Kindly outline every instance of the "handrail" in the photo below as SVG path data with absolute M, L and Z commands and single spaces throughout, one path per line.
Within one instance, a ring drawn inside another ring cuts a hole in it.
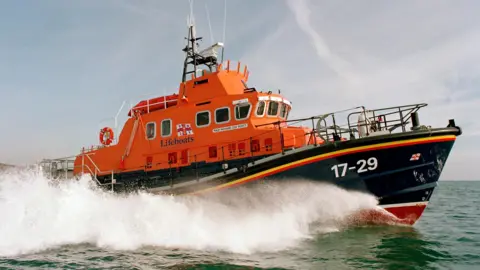
M 139 106 L 135 106 L 131 109 L 134 110 L 144 108 L 149 108 L 151 106 L 159 104 L 163 104 L 171 102 L 179 102 L 176 100 L 167 100 L 169 101 L 165 100 L 160 102 L 150 103 L 149 104 L 149 100 L 147 100 L 147 104 L 145 105 Z
M 93 166 L 94 166 L 95 170 L 93 172 L 92 169 L 83 161 L 82 160 L 82 165 L 78 166 L 78 165 L 74 167 L 81 167 L 82 169 L 82 174 L 83 172 L 83 168 L 85 167 L 89 170 L 90 174 L 94 179 L 98 185 L 103 186 L 111 185 L 112 187 L 112 192 L 114 189 L 114 184 L 116 184 L 116 182 L 114 178 L 115 171 L 114 170 L 106 171 L 101 171 L 96 164 L 90 157 L 89 154 L 83 154 L 82 157 L 86 156 Z M 103 174 L 106 173 L 111 174 L 111 182 L 109 183 L 103 183 L 103 184 L 97 179 L 98 174 Z
M 91 176 L 94 176 L 95 174 L 87 164 L 84 164 L 75 166 L 77 169 L 78 167 L 85 168 L 83 167 L 87 168 L 90 173 Z M 93 177 L 97 183 L 97 184 L 101 184 L 96 177 Z
M 325 125 L 321 126 L 323 132 L 328 132 L 328 129 L 333 129 L 334 133 L 335 134 L 349 133 L 352 138 L 355 132 L 356 133 L 360 132 L 351 124 L 350 118 L 355 115 L 364 114 L 366 117 L 366 112 L 373 113 L 373 118 L 378 117 L 382 117 L 385 130 L 393 131 L 397 126 L 402 126 L 403 131 L 405 131 L 404 125 L 405 126 L 411 118 L 411 114 L 416 112 L 421 108 L 429 105 L 425 103 L 420 103 L 418 104 L 413 104 L 375 109 L 370 109 L 366 110 L 364 106 L 361 106 L 353 108 L 311 117 L 286 120 L 279 120 L 272 122 L 263 124 L 255 125 L 255 127 L 259 127 L 272 125 L 275 126 L 288 123 L 301 122 L 308 120 L 318 120 L 316 128 L 317 132 L 320 132 L 320 127 L 318 124 L 321 120 Z M 358 109 L 362 109 L 359 111 L 354 111 L 347 115 L 347 124 L 343 125 L 337 125 L 336 115 L 340 113 L 351 111 Z M 357 127 L 366 127 L 370 125 L 372 121 L 366 118 L 366 124 L 355 123 Z M 399 118 L 391 120 L 387 120 L 387 116 L 390 116 L 398 113 Z M 327 126 L 326 121 L 329 117 L 333 123 L 331 126 Z M 399 122 L 399 124 L 391 124 L 395 122 Z M 379 115 L 378 112 L 384 112 Z
M 90 157 L 88 154 L 84 155 L 88 158 L 96 170 L 97 171 L 101 172 L 100 171 L 100 170 L 96 164 Z
M 357 109 L 364 108 L 364 106 L 363 106 L 352 107 L 354 108 L 345 109 L 341 110 L 327 113 L 318 115 L 316 116 L 302 118 L 298 118 L 289 120 L 281 120 L 268 123 L 259 125 L 256 125 L 256 127 L 264 126 L 278 123 L 279 122 L 283 123 L 300 122 L 313 119 L 325 118 L 326 116 L 333 115 L 340 113 L 351 111 Z
M 363 114 L 365 119 L 365 124 L 358 126 L 365 127 L 372 126 L 370 127 L 377 129 L 383 128 L 377 125 L 381 122 L 385 123 L 384 124 L 383 129 L 391 132 L 395 129 L 400 126 L 402 127 L 402 131 L 405 132 L 405 126 L 410 119 L 412 114 L 417 112 L 420 109 L 429 105 L 425 103 L 420 103 L 418 104 L 413 104 L 397 106 L 384 108 L 364 110 L 359 112 L 353 112 L 348 115 L 347 119 L 349 128 L 352 126 L 350 122 L 350 117 L 357 115 Z M 391 120 L 387 120 L 387 116 L 395 115 L 398 114 L 400 118 Z M 367 118 L 367 113 L 371 113 L 373 115 Z M 371 125 L 376 125 L 375 127 Z
M 95 178 L 96 178 L 98 174 L 111 173 L 112 175 L 112 181 L 113 179 L 114 170 L 102 171 L 100 170 L 96 164 L 90 157 L 88 154 L 84 154 L 88 159 L 94 167 L 95 169 Z M 84 164 L 82 165 L 86 165 L 88 168 L 88 165 Z
M 223 70 L 227 72 L 227 73 L 234 72 L 243 76 L 246 83 L 248 80 L 250 72 L 246 64 L 243 65 L 244 67 L 242 72 L 241 68 L 242 64 L 241 61 L 236 61 L 237 63 L 236 68 L 230 68 L 230 64 L 232 61 L 232 67 L 234 62 L 235 61 L 227 60 L 225 62 L 218 64 L 217 63 L 216 69 L 217 71 L 221 71 Z
M 68 177 L 68 173 L 71 172 L 74 167 L 74 156 L 68 156 L 70 157 L 66 157 L 51 159 L 43 159 L 35 164 L 41 167 L 43 172 L 47 172 L 52 179 L 57 179 L 61 177 L 62 174 L 64 174 L 66 180 Z

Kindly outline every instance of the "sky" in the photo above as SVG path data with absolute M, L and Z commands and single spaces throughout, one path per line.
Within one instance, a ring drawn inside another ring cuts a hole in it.
M 480 1 L 413 0 L 397 1 L 367 0 L 363 1 L 253 0 L 228 0 L 224 14 L 224 0 L 195 0 L 193 7 L 198 34 L 204 37 L 201 46 L 208 46 L 217 41 L 225 42 L 225 58 L 247 64 L 250 71 L 249 85 L 261 90 L 280 90 L 293 104 L 292 117 L 304 117 L 363 105 L 374 108 L 426 102 L 430 105 L 420 111 L 420 122 L 425 125 L 446 126 L 452 117 L 465 133 L 458 138 L 442 175 L 442 179 L 471 180 L 480 178 L 474 169 L 480 159 L 480 123 L 476 120 L 480 114 L 480 19 L 477 14 L 480 9 Z M 52 0 L 36 0 L 0 1 L 0 121 L 3 125 L 0 143 L 0 163 L 27 164 L 41 159 L 75 155 L 82 147 L 97 144 L 99 128 L 107 125 L 114 126 L 113 118 L 124 102 L 135 103 L 144 98 L 176 93 L 182 70 L 184 38 L 186 34 L 187 16 L 190 12 L 188 0 L 169 1 L 147 0 L 90 0 L 74 1 Z M 118 120 L 121 129 L 128 112 L 123 109 Z

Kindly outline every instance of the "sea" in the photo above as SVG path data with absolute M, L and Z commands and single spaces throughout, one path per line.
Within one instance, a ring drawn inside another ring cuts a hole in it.
M 284 185 L 259 187 L 254 190 L 240 190 L 236 193 L 209 198 L 161 196 L 143 193 L 117 194 L 96 189 L 89 178 L 56 180 L 48 179 L 38 169 L 0 171 L 0 269 L 480 269 L 480 181 L 440 181 L 424 214 L 414 226 L 379 223 L 366 223 L 350 218 L 353 212 L 376 208 L 377 200 L 370 195 L 348 191 L 330 185 L 310 183 L 302 180 L 288 181 Z

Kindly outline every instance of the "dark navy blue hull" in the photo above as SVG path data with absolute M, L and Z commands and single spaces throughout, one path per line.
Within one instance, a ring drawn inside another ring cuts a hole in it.
M 379 198 L 381 204 L 389 204 L 419 201 L 427 201 L 440 176 L 454 142 L 455 141 L 442 141 L 392 147 L 386 149 L 372 150 L 344 155 L 319 161 L 290 169 L 271 176 L 269 178 L 288 179 L 300 177 L 311 180 L 331 183 L 347 189 L 369 192 Z
M 124 178 L 124 184 L 115 186 L 115 190 L 144 189 L 154 193 L 181 194 L 208 194 L 238 187 L 246 187 L 272 181 L 276 182 L 294 181 L 298 179 L 330 183 L 348 190 L 353 190 L 372 194 L 378 198 L 380 205 L 386 208 L 405 207 L 409 208 L 414 207 L 418 218 L 430 198 L 453 146 L 456 136 L 460 134 L 460 130 L 456 128 L 446 128 L 441 129 L 374 137 L 314 146 L 313 145 L 252 161 L 248 159 L 236 161 L 234 168 L 224 171 L 219 164 L 212 164 L 210 175 L 200 178 L 194 176 L 199 174 L 194 170 L 179 170 L 169 171 L 169 177 L 157 180 L 146 177 L 138 181 L 128 181 Z M 394 215 L 405 217 L 408 213 L 400 213 Z M 149 173 L 149 175 L 158 175 L 165 172 Z

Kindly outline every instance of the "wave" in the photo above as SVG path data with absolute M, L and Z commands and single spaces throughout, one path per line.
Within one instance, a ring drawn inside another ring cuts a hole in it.
M 0 174 L 0 215 L 2 219 L 0 226 L 0 256 L 10 256 L 41 251 L 63 245 L 88 243 L 103 248 L 126 250 L 138 249 L 143 246 L 153 246 L 182 248 L 204 250 L 219 250 L 238 253 L 246 253 L 276 251 L 293 246 L 303 239 L 311 238 L 316 234 L 342 230 L 351 223 L 351 215 L 360 211 L 377 208 L 377 201 L 373 196 L 357 192 L 347 191 L 332 185 L 312 183 L 298 179 L 291 179 L 281 184 L 259 185 L 254 188 L 243 188 L 216 194 L 207 198 L 194 196 L 186 197 L 162 196 L 145 193 L 115 194 L 96 188 L 89 177 L 57 181 L 45 177 L 40 170 L 11 170 Z

